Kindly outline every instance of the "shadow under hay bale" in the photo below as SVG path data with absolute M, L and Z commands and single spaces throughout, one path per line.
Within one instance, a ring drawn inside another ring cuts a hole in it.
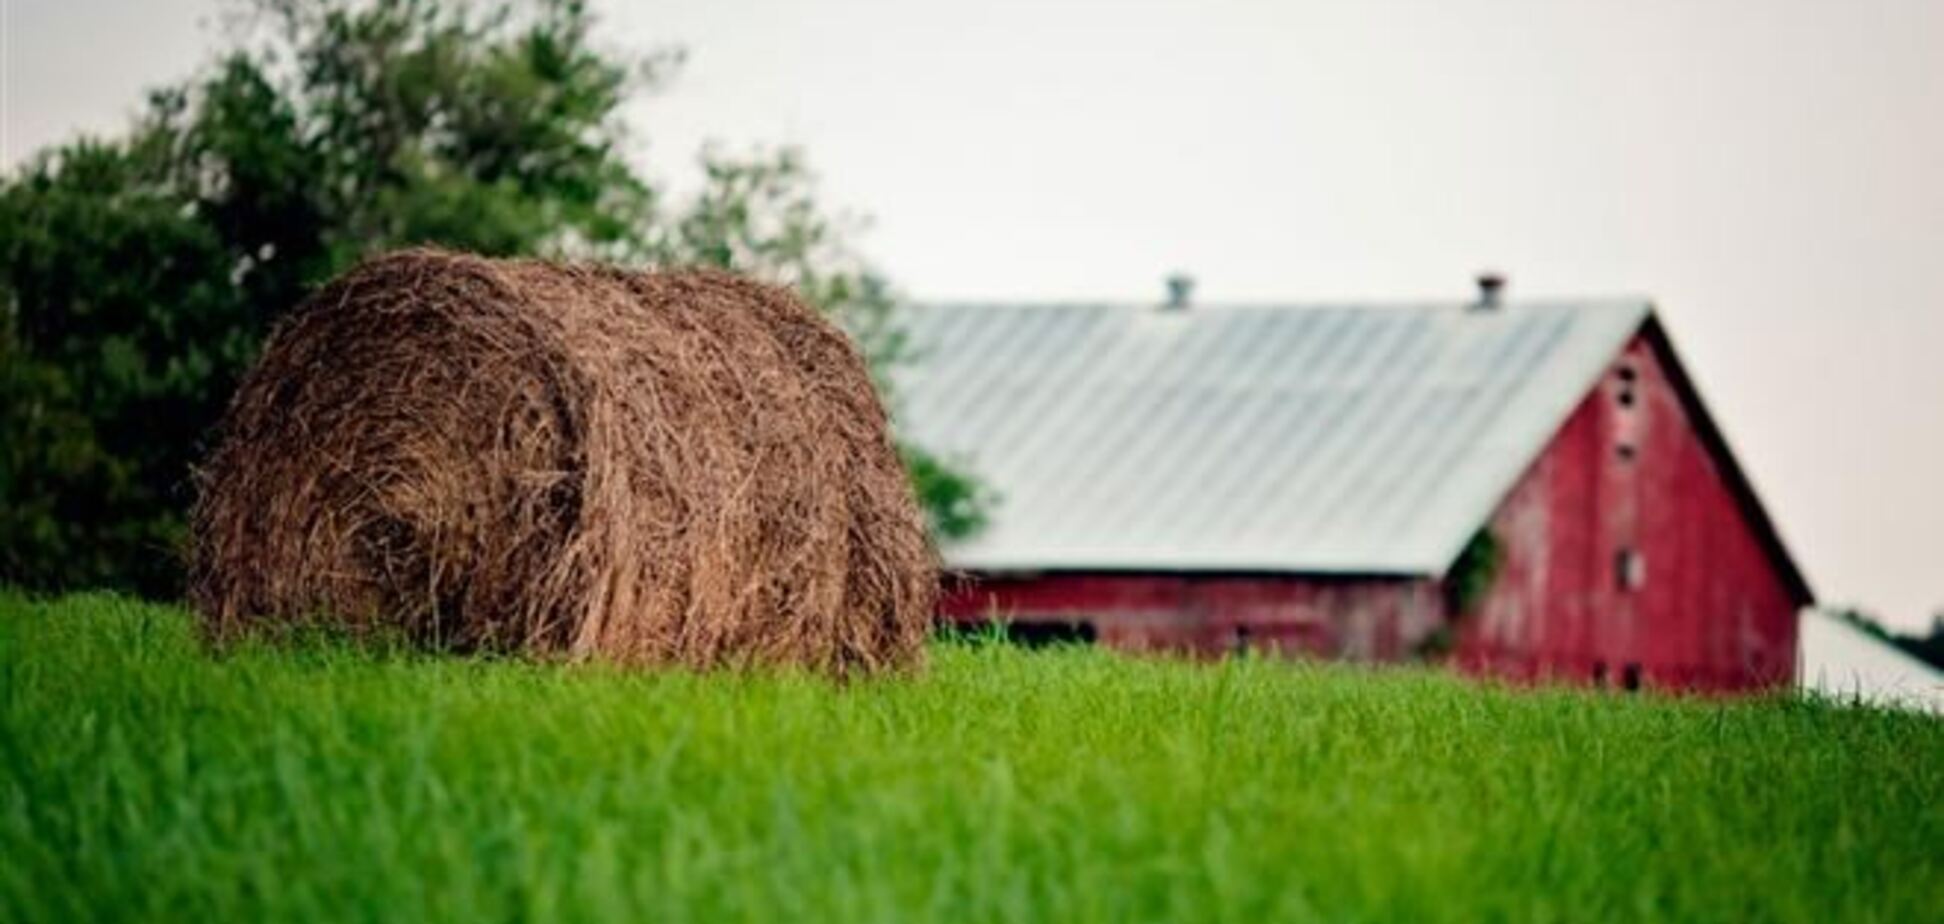
M 227 411 L 220 444 L 198 477 L 189 592 L 210 637 L 219 641 L 314 620 L 355 633 L 396 634 L 432 648 L 701 667 L 789 664 L 837 674 L 910 665 L 921 655 L 936 597 L 936 562 L 865 364 L 842 333 L 786 290 L 711 271 L 643 272 L 413 250 L 373 259 L 327 285 L 280 325 Z

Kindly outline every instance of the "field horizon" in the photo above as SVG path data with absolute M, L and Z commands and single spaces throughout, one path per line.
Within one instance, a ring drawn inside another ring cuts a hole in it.
M 1700 700 L 1561 689 L 1509 689 L 1419 668 L 1377 669 L 1252 658 L 1200 663 L 1072 647 L 1030 651 L 988 642 L 937 642 L 920 673 L 839 684 L 792 672 L 693 674 L 359 650 L 326 641 L 208 653 L 183 609 L 104 595 L 34 598 L 0 591 L 0 891 L 0 920 L 576 920 L 1111 921 L 1131 920 L 1580 921 L 1607 920 L 1924 921 L 1944 904 L 1944 720 L 1787 694 L 1748 700 Z

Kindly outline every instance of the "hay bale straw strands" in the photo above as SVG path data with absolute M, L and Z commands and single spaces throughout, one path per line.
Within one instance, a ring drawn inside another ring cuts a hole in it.
M 316 620 L 357 632 L 392 632 L 436 648 L 701 667 L 788 663 L 835 674 L 911 665 L 920 656 L 936 593 L 936 561 L 863 360 L 841 332 L 788 291 L 714 271 L 635 272 L 605 266 L 494 259 L 414 249 L 372 259 L 325 286 L 282 323 L 227 411 L 220 443 L 200 474 L 193 524 L 191 597 L 214 640 Z

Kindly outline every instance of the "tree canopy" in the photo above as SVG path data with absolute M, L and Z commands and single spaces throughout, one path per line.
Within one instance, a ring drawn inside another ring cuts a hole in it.
M 118 586 L 156 595 L 175 592 L 192 467 L 236 382 L 274 321 L 316 286 L 371 252 L 428 243 L 493 255 L 530 255 L 721 266 L 792 285 L 851 330 L 878 373 L 911 358 L 896 326 L 890 287 L 848 244 L 849 226 L 818 207 L 812 176 L 795 150 L 703 151 L 699 193 L 673 202 L 628 157 L 634 134 L 622 105 L 660 86 L 682 61 L 678 50 L 626 52 L 600 48 L 591 37 L 595 20 L 581 0 L 249 0 L 224 52 L 186 81 L 151 92 L 137 121 L 119 138 L 79 140 L 40 152 L 0 180 L 0 581 L 37 587 Z M 941 537 L 965 535 L 979 526 L 986 501 L 977 483 L 944 460 L 904 446 L 914 483 Z

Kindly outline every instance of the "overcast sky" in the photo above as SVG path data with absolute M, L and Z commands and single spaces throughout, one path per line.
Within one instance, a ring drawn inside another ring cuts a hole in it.
M 1944 3 L 1937 0 L 1423 0 L 1419 2 L 736 2 L 608 3 L 604 40 L 618 46 L 687 45 L 691 63 L 669 90 L 636 106 L 644 163 L 678 185 L 704 140 L 801 144 L 822 174 L 825 199 L 876 219 L 862 245 L 907 293 L 920 297 L 1157 299 L 1168 270 L 1192 271 L 1202 300 L 1463 298 L 1480 267 L 1508 270 L 1514 295 L 1652 295 L 1734 446 L 1824 601 L 1861 603 L 1901 626 L 1922 626 L 1944 603 L 1944 111 Z M 125 122 L 144 87 L 182 74 L 209 54 L 221 0 L 1 0 L 0 163 L 82 131 L 111 131 Z

